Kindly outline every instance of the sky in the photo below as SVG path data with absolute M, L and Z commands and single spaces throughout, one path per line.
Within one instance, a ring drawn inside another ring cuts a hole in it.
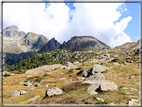
M 4 3 L 3 6 L 3 28 L 13 25 L 19 26 L 19 30 L 26 32 L 33 32 L 46 36 L 49 40 L 54 37 L 57 40 L 61 43 L 70 39 L 74 36 L 92 36 L 112 47 L 112 48 L 127 42 L 136 42 L 138 41 L 140 37 L 139 26 L 140 21 L 139 17 L 139 3 Z

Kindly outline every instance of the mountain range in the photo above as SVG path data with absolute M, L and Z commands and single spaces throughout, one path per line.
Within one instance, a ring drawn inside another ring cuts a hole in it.
M 6 27 L 3 31 L 3 49 L 4 61 L 7 65 L 11 65 L 13 63 L 19 63 L 20 61 L 21 60 L 29 57 L 34 54 L 38 52 L 51 51 L 55 50 L 56 49 L 64 49 L 70 52 L 81 51 L 95 51 L 95 52 L 104 50 L 111 49 L 110 46 L 109 46 L 95 38 L 91 36 L 75 36 L 66 42 L 60 43 L 54 38 L 53 37 L 50 41 L 47 37 L 47 34 L 46 36 L 39 34 L 33 33 L 35 32 L 30 32 L 26 33 L 22 31 L 20 31 L 18 27 L 14 25 L 10 25 L 12 26 Z M 127 43 L 129 44 L 133 44 L 136 46 L 136 50 L 138 48 L 139 44 L 140 43 Z M 118 49 L 118 47 L 124 47 L 124 45 L 123 45 L 115 48 L 116 49 Z

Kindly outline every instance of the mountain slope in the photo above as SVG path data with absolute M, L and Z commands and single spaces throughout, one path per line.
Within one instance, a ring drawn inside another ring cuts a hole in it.
M 10 53 L 19 54 L 23 52 L 33 51 L 37 51 L 41 49 L 41 47 L 47 43 L 48 41 L 48 39 L 42 35 L 37 34 L 35 33 L 29 32 L 26 34 L 25 32 L 21 31 L 20 32 L 17 26 L 11 25 L 13 26 L 6 27 L 3 31 L 3 51 L 6 52 Z
M 53 37 L 50 41 L 49 39 L 49 42 L 43 46 L 39 52 L 48 51 L 52 51 L 58 48 L 61 44 L 54 38 Z
M 102 42 L 91 36 L 75 36 L 73 37 L 68 41 L 63 43 L 59 48 L 61 49 L 65 49 L 71 52 L 78 51 L 91 51 L 89 50 L 93 51 L 95 51 L 107 49 L 111 48 Z

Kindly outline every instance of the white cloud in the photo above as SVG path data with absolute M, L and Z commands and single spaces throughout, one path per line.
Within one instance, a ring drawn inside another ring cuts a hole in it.
M 115 26 L 117 30 L 118 29 L 119 29 L 123 31 L 125 30 L 129 22 L 130 20 L 131 22 L 132 17 L 128 16 L 127 18 L 123 18 L 120 22 L 116 22 Z
M 128 16 L 128 17 L 123 19 L 119 22 L 117 22 L 114 26 L 114 22 L 118 20 L 122 14 L 118 11 L 115 10 L 123 4 L 121 3 L 85 3 L 87 4 L 79 3 L 74 3 L 75 10 L 70 10 L 68 6 L 63 3 L 51 3 L 45 11 L 45 4 L 43 3 L 28 4 L 24 3 L 10 3 L 12 4 L 5 3 L 3 6 L 3 20 L 4 26 L 9 26 L 13 24 L 16 25 L 22 30 L 26 32 L 34 32 L 36 33 L 45 35 L 49 40 L 53 37 L 54 37 L 61 42 L 69 40 L 72 36 L 78 35 L 79 36 L 84 35 L 93 36 L 98 39 L 104 42 L 112 47 L 119 45 L 126 42 L 130 42 L 131 41 L 130 37 L 125 34 L 124 31 L 132 17 Z M 74 18 L 70 21 L 69 17 L 72 15 L 73 17 Z

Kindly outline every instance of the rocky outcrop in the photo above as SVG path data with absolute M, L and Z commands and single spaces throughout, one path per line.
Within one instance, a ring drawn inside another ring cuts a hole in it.
M 57 95 L 63 94 L 63 91 L 61 89 L 54 87 L 55 88 L 51 88 L 47 90 L 46 91 L 45 96 L 48 97 L 52 96 Z
M 34 74 L 42 72 L 46 72 L 50 71 L 61 68 L 63 66 L 60 64 L 55 64 L 53 65 L 46 65 L 33 69 L 28 70 L 24 73 L 29 74 Z

